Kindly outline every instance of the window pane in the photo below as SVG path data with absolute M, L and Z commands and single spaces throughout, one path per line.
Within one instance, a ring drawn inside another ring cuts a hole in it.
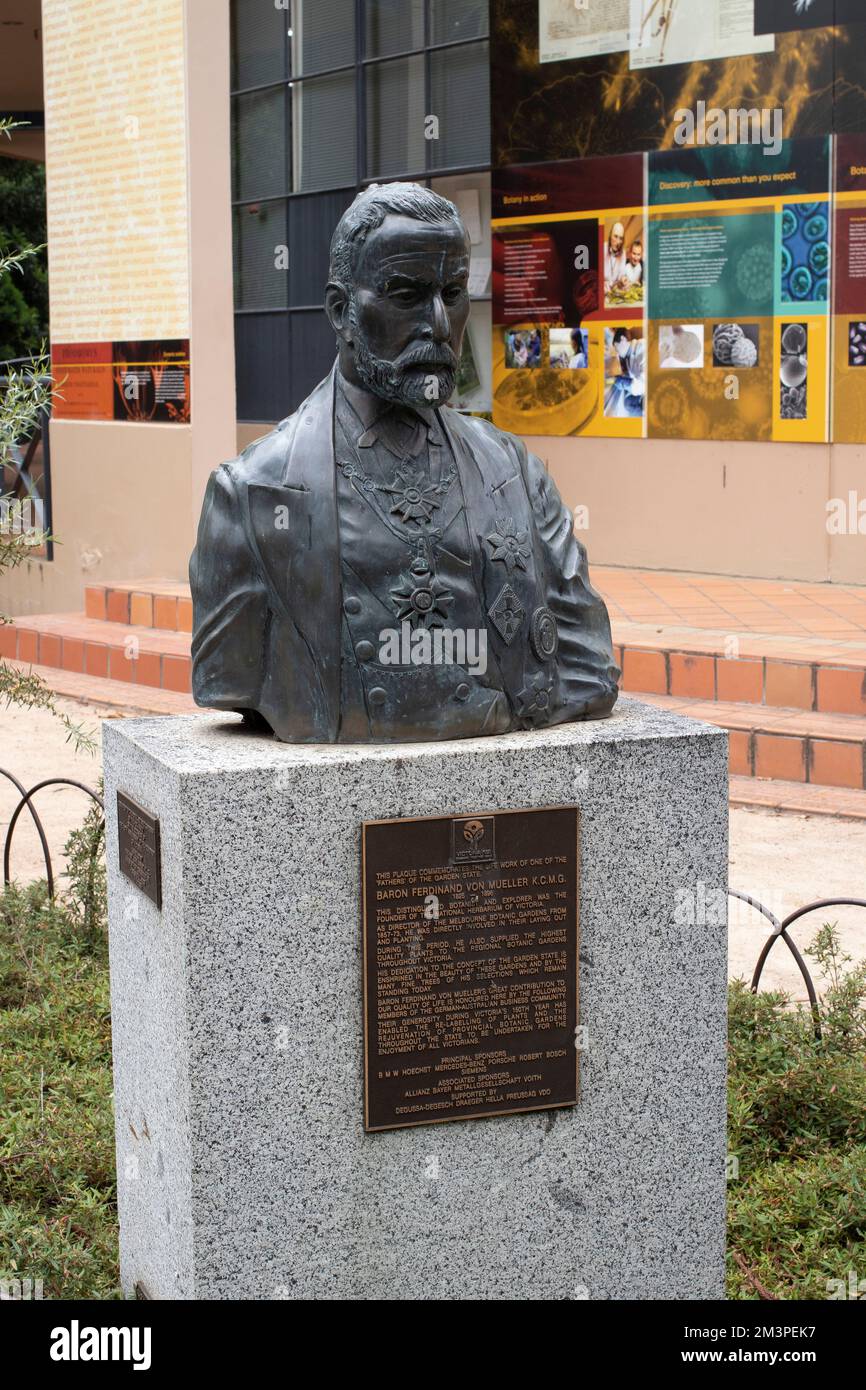
M 306 196 L 292 198 L 289 203 L 289 241 L 291 261 L 290 280 L 290 305 L 318 305 L 322 303 L 328 278 L 330 241 L 334 230 L 342 215 L 355 196 L 355 187 L 335 192 L 322 192 Z
M 431 8 L 431 43 L 436 44 L 486 37 L 489 30 L 489 9 L 488 0 L 430 0 Z
M 283 79 L 286 75 L 285 68 L 287 13 L 259 0 L 232 0 L 232 88 L 249 87 Z
M 366 0 L 366 40 L 365 53 L 366 57 L 378 57 L 424 47 L 424 0 Z
M 286 116 L 286 88 L 278 88 L 236 97 L 232 103 L 233 199 L 263 198 L 288 192 Z
M 355 20 L 355 0 L 293 0 L 291 11 L 291 61 L 293 74 L 307 74 L 354 63 L 356 55 Z
M 425 116 L 424 87 L 424 58 L 420 55 L 388 63 L 378 64 L 368 68 L 366 89 L 368 177 L 385 176 L 422 171 L 425 166 L 424 120 Z
M 237 414 L 239 421 L 277 422 L 292 410 L 289 374 L 289 316 L 285 314 L 244 314 L 235 317 L 235 339 Z
M 310 312 L 293 312 L 290 316 L 290 351 L 289 366 L 290 392 L 290 409 L 294 410 L 331 370 L 336 355 L 335 334 L 323 310 L 317 310 Z
M 490 163 L 489 77 L 487 42 L 431 53 L 431 89 L 430 112 L 439 116 L 439 140 L 431 142 L 431 168 Z
M 356 105 L 355 68 L 348 72 L 328 77 L 297 82 L 292 85 L 293 150 L 295 163 L 294 190 L 301 191 L 335 188 L 356 182 Z
M 287 262 L 287 211 L 285 199 L 274 202 L 248 205 L 234 209 L 234 245 L 233 249 L 235 309 L 257 309 L 287 307 L 289 291 L 289 272 Z

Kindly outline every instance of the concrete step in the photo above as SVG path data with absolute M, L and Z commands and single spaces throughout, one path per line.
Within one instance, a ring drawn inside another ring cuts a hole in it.
M 866 631 L 863 641 L 831 641 L 807 636 L 724 632 L 684 627 L 661 627 L 614 620 L 613 630 L 616 658 L 623 671 L 623 687 L 627 692 L 801 710 L 829 714 L 866 716 Z
M 827 786 L 866 792 L 866 717 L 825 713 L 712 700 L 692 700 L 644 693 L 640 697 L 649 703 L 729 729 L 729 768 L 732 776 Z
M 25 663 L 62 669 L 87 676 L 188 694 L 191 687 L 190 637 L 187 633 L 134 626 L 88 617 L 84 614 L 20 616 L 12 624 L 0 626 L 0 656 Z
M 88 585 L 85 590 L 85 615 L 99 621 L 107 621 L 125 625 L 191 633 L 192 629 L 192 606 L 189 584 L 157 580 L 137 580 Z

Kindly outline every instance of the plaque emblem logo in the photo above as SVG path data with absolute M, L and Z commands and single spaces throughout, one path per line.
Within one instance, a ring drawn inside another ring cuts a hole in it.
M 486 862 L 495 859 L 495 816 L 456 818 L 452 820 L 452 862 Z

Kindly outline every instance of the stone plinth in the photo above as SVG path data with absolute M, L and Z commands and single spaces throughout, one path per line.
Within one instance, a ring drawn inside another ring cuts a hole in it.
M 104 724 L 117 1144 L 123 1285 L 157 1298 L 544 1299 L 721 1298 L 724 1286 L 727 792 L 726 735 L 711 727 L 623 698 L 611 719 L 482 740 L 378 747 L 289 746 L 241 731 L 239 721 L 217 716 L 145 719 Z M 580 1021 L 588 1032 L 575 1108 L 364 1134 L 359 828 L 363 820 L 561 805 L 580 806 Z M 160 817 L 163 910 L 157 909 L 117 868 L 116 790 Z

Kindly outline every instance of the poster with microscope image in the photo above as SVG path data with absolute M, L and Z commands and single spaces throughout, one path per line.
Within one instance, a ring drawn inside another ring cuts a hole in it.
M 780 414 L 782 420 L 806 420 L 808 412 L 808 325 L 803 323 L 781 323 L 780 399 Z
M 629 46 L 629 0 L 607 0 L 602 4 L 578 0 L 539 0 L 539 63 L 547 63 L 626 51 Z
M 775 46 L 774 33 L 755 35 L 754 0 L 653 0 L 630 0 L 630 68 L 634 70 L 771 52 Z
M 772 165 L 755 146 L 735 146 L 659 153 L 649 156 L 648 209 L 648 352 L 647 421 L 650 438 L 816 442 L 827 439 L 829 371 L 828 364 L 831 233 L 827 194 L 830 184 L 829 141 L 786 141 Z M 809 381 L 806 389 L 805 343 L 809 348 Z
M 760 328 L 758 324 L 725 323 L 713 325 L 712 346 L 712 354 L 713 366 L 717 368 L 753 368 L 758 365 L 760 353 Z

